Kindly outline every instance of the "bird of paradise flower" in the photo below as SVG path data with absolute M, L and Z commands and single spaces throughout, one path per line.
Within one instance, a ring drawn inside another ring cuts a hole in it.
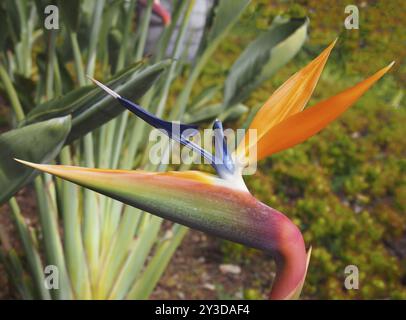
M 217 176 L 197 171 L 171 172 L 156 172 L 95 169 L 70 166 L 37 164 L 15 159 L 23 164 L 70 181 L 156 215 L 190 227 L 270 253 L 276 261 L 277 272 L 269 297 L 273 299 L 295 299 L 299 297 L 306 276 L 312 247 L 306 252 L 304 240 L 298 227 L 283 214 L 257 200 L 247 189 L 242 178 L 242 169 L 252 161 L 247 155 L 252 148 L 256 148 L 258 161 L 270 155 L 294 146 L 317 133 L 350 107 L 379 79 L 392 67 L 394 62 L 352 87 L 311 107 L 304 109 L 317 83 L 329 55 L 335 43 L 335 41 L 319 55 L 319 56 L 290 78 L 273 93 L 258 112 L 250 125 L 250 129 L 257 129 L 257 139 L 253 142 L 244 138 L 232 155 L 225 149 L 219 163 L 215 156 L 191 142 L 183 132 L 196 127 L 180 123 L 180 131 L 176 135 L 172 129 L 173 123 L 159 119 L 132 102 L 122 97 L 96 80 L 94 82 L 119 101 L 122 105 L 153 126 L 165 132 L 173 139 L 200 153 L 208 159 L 217 172 Z M 215 120 L 214 127 L 222 132 L 221 122 Z

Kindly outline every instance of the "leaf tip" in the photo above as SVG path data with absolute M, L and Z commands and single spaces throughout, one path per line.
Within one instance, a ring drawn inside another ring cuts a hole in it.
M 337 36 L 320 55 L 322 57 L 326 60 L 327 60 L 330 54 L 330 53 L 335 46 L 339 38 Z
M 91 81 L 102 89 L 106 92 L 113 97 L 117 99 L 122 97 L 117 93 L 111 89 L 109 88 L 105 85 L 93 78 L 88 75 L 86 75 L 87 78 L 91 80 Z
M 17 158 L 13 158 L 14 160 L 20 163 L 25 164 L 27 163 L 27 161 L 21 160 Z
M 374 82 L 373 83 L 375 82 L 388 72 L 393 66 L 395 63 L 395 61 L 392 61 L 392 62 L 378 71 L 368 79 L 370 79 Z
M 16 161 L 26 166 L 33 167 L 31 168 L 39 169 L 37 168 L 41 165 L 37 164 L 27 161 L 16 158 L 12 158 Z

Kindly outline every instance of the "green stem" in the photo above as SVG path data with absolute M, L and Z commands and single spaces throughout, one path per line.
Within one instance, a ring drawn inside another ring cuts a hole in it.
M 8 96 L 9 97 L 10 103 L 14 111 L 17 121 L 22 121 L 25 117 L 23 109 L 21 105 L 16 91 L 12 83 L 10 78 L 7 73 L 1 62 L 0 65 L 0 77 L 3 83 Z
M 153 0 L 148 0 L 146 8 L 145 8 L 143 20 L 142 19 L 140 30 L 140 36 L 139 41 L 137 45 L 137 50 L 135 56 L 135 60 L 137 61 L 141 59 L 143 55 L 147 38 L 150 21 L 152 10 Z
M 122 40 L 122 44 L 121 44 L 116 67 L 116 72 L 120 70 L 124 67 L 127 53 L 129 37 L 131 30 L 132 22 L 134 14 L 135 0 L 131 0 L 127 11 L 128 13 L 126 14 Z
M 46 99 L 49 100 L 53 98 L 54 96 L 53 87 L 54 89 L 54 76 L 55 58 L 56 54 L 55 50 L 56 40 L 56 32 L 54 31 L 50 31 L 49 36 L 48 57 L 47 65 L 46 82 L 46 89 L 45 93 L 46 95 Z
M 107 147 L 105 150 L 103 158 L 107 161 L 107 166 L 112 165 L 116 166 L 118 163 L 118 157 L 122 148 L 122 145 L 125 131 L 124 128 L 126 126 L 128 118 L 128 112 L 124 112 L 118 119 L 110 121 L 107 131 L 107 137 L 106 141 Z M 106 258 L 110 249 L 111 242 L 115 231 L 118 226 L 121 212 L 122 204 L 118 204 L 114 201 L 109 199 L 103 201 L 102 206 L 104 214 L 103 217 L 104 221 L 103 222 L 101 241 L 102 241 L 102 258 Z M 137 49 L 135 57 L 136 61 L 140 60 L 142 58 L 148 33 L 151 16 L 153 1 L 149 0 L 146 7 L 140 30 L 140 37 L 137 45 Z M 127 39 L 131 24 L 131 20 L 128 16 L 124 32 L 125 39 Z M 117 69 L 118 71 L 124 62 L 124 47 L 121 52 L 122 58 L 119 57 L 117 65 Z M 114 137 L 114 146 L 112 140 L 109 140 Z M 114 134 L 117 130 L 117 135 Z
M 181 28 L 179 33 L 175 44 L 175 48 L 173 54 L 173 58 L 177 59 L 181 53 L 186 34 L 187 29 L 189 22 L 191 13 L 195 4 L 195 0 L 190 0 L 183 19 Z M 174 73 L 177 65 L 176 59 L 171 65 L 168 71 L 168 75 L 165 80 L 161 96 L 156 113 L 156 117 L 161 117 L 165 108 L 169 92 L 170 86 L 172 82 Z
M 14 197 L 9 200 L 9 203 L 13 217 L 25 251 L 32 276 L 35 285 L 35 289 L 39 297 L 47 300 L 51 298 L 49 292 L 44 285 L 44 269 L 40 257 L 39 253 L 36 247 L 35 248 L 34 240 L 26 223 L 22 215 L 18 203 Z
M 43 241 L 47 258 L 48 264 L 57 266 L 59 275 L 59 289 L 52 292 L 57 299 L 70 299 L 72 296 L 70 283 L 66 267 L 63 249 L 58 229 L 57 214 L 55 208 L 52 208 L 47 198 L 47 192 L 40 176 L 34 180 L 34 182 L 37 198 L 39 217 L 40 223 L 42 227 L 43 237 Z
M 105 0 L 98 0 L 95 5 L 95 9 L 92 20 L 93 21 L 90 36 L 90 41 L 88 55 L 88 60 L 86 68 L 86 72 L 89 76 L 93 76 L 95 67 L 97 50 L 98 38 L 102 20 L 102 16 Z
M 60 70 L 58 61 L 57 56 L 55 56 L 54 61 L 54 77 L 55 87 L 54 92 L 55 96 L 61 96 L 62 94 L 62 83 Z
M 14 249 L 10 248 L 7 252 L 3 252 L 3 250 L 0 250 L 0 261 L 4 266 L 8 274 L 12 277 L 13 281 L 12 282 L 16 290 L 21 298 L 25 300 L 31 300 L 35 299 L 34 292 L 32 292 L 32 284 L 27 277 L 23 268 L 23 265 L 21 260 Z
M 137 280 L 126 297 L 126 299 L 140 299 L 144 300 L 148 298 L 152 292 L 166 268 L 175 251 L 182 241 L 189 229 L 187 227 L 176 224 L 173 227 L 173 234 L 171 238 L 163 241 L 157 247 L 151 260 L 140 277 Z
M 68 269 L 71 280 L 72 286 L 75 292 L 75 296 L 80 299 L 90 298 L 90 287 L 88 271 L 86 263 L 81 234 L 79 212 L 78 187 L 66 181 L 62 181 L 61 186 L 61 196 L 62 210 L 64 225 L 64 243 Z M 69 147 L 63 148 L 60 155 L 61 159 L 61 164 L 66 165 L 72 165 Z
M 101 197 L 89 189 L 83 189 L 83 212 L 84 217 L 83 224 L 83 244 L 85 249 L 87 260 L 87 267 L 85 261 L 84 264 L 88 269 L 90 281 L 91 291 L 93 293 L 95 289 L 98 275 L 99 261 L 100 230 L 98 198 Z M 71 32 L 70 37 L 73 51 L 75 67 L 79 84 L 81 86 L 86 85 L 86 81 L 80 48 L 78 42 L 76 33 Z M 89 133 L 83 137 L 84 155 L 85 165 L 89 167 L 95 167 L 93 134 Z M 84 293 L 88 294 L 88 288 L 84 287 Z
M 78 78 L 79 85 L 82 86 L 86 84 L 86 82 L 84 70 L 80 48 L 79 46 L 76 32 L 71 32 L 69 33 L 74 57 L 74 62 L 75 66 L 76 74 Z

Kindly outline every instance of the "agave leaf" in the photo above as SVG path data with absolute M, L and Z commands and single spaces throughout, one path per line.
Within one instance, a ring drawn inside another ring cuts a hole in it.
M 62 96 L 57 97 L 41 104 L 37 106 L 30 112 L 26 116 L 26 120 L 19 126 L 21 126 L 45 120 L 59 116 L 63 116 L 77 112 L 82 108 L 84 103 L 91 102 L 97 98 L 101 99 L 104 95 L 98 95 L 94 97 L 98 93 L 95 89 L 93 85 L 88 85 L 73 90 Z M 132 72 L 138 72 L 142 66 L 142 60 L 125 70 L 124 70 L 108 80 L 108 82 L 112 87 L 117 86 L 119 83 L 127 81 Z
M 192 111 L 185 114 L 184 117 L 184 121 L 187 123 L 191 122 L 196 123 L 209 120 L 214 118 L 218 116 L 217 115 L 221 113 L 223 109 L 221 103 L 214 103 L 216 104 L 211 104 Z
M 72 114 L 72 130 L 66 141 L 68 143 L 82 136 L 107 122 L 120 114 L 125 109 L 111 97 L 105 95 L 92 85 L 78 88 L 64 96 L 52 100 L 36 107 L 29 113 L 23 125 L 47 119 Z M 171 63 L 168 59 L 146 67 L 139 63 L 119 73 L 108 81 L 109 86 L 113 88 L 119 93 L 126 96 L 132 100 L 137 100 L 146 92 L 160 75 L 165 68 Z
M 168 239 L 166 239 L 159 244 L 152 258 L 149 262 L 142 274 L 137 280 L 129 292 L 126 298 L 129 299 L 148 299 L 159 280 L 166 269 L 175 251 L 187 233 L 188 228 L 180 225 L 175 225 L 172 230 L 172 236 Z
M 191 112 L 193 112 L 206 105 L 210 102 L 219 91 L 221 86 L 215 85 L 206 88 L 202 90 L 200 94 L 195 97 L 189 105 L 187 109 Z
M 257 88 L 262 82 L 268 79 L 280 68 L 293 58 L 303 45 L 307 35 L 308 18 L 294 19 L 283 21 L 279 19 L 275 19 L 270 29 L 257 37 L 244 51 L 232 66 L 225 83 L 224 100 L 224 107 L 229 107 L 237 103 L 242 101 L 249 96 L 250 92 Z
M 217 6 L 213 8 L 212 23 L 209 27 L 209 30 L 206 34 L 201 46 L 200 51 L 206 50 L 208 47 L 212 46 L 214 42 L 220 41 L 228 31 L 234 24 L 238 19 L 244 10 L 250 2 L 250 0 L 223 0 L 219 1 Z
M 17 191 L 33 176 L 33 170 L 18 164 L 12 159 L 15 157 L 20 157 L 29 159 L 40 162 L 49 162 L 58 154 L 65 141 L 71 129 L 71 117 L 67 116 L 38 123 L 6 132 L 0 135 L 0 203 L 2 203 L 12 196 Z
M 196 123 L 211 120 L 217 117 L 221 118 L 222 121 L 229 121 L 237 119 L 249 110 L 248 107 L 242 104 L 237 104 L 224 112 L 223 106 L 220 102 L 216 104 L 213 104 L 202 107 L 185 114 L 184 120 L 187 124 L 191 122 Z
M 219 116 L 219 120 L 220 119 L 223 121 L 229 121 L 236 120 L 240 119 L 240 117 L 249 111 L 249 108 L 245 105 L 241 103 L 237 103 L 239 104 L 234 105 L 228 109 L 223 111 Z
M 38 299 L 38 297 L 46 300 L 50 299 L 50 293 L 44 286 L 44 274 L 43 272 L 44 268 L 41 260 L 39 251 L 36 245 L 36 240 L 31 232 L 29 227 L 20 211 L 19 207 L 15 198 L 13 198 L 9 201 L 13 218 L 22 242 L 27 260 L 33 280 L 33 286 Z

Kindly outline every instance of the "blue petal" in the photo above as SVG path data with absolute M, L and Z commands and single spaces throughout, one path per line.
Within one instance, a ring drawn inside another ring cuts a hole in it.
M 117 98 L 122 105 L 152 126 L 159 129 L 163 129 L 172 134 L 172 128 L 174 124 L 173 122 L 166 121 L 159 118 L 142 108 L 138 105 L 122 97 Z M 183 124 L 179 124 L 180 134 L 183 135 L 184 131 L 186 130 L 191 133 L 186 136 L 192 136 L 198 132 L 197 129 L 199 128 L 195 125 Z
M 188 138 L 198 133 L 197 126 L 193 125 L 176 123 L 163 120 L 157 117 L 151 113 L 142 108 L 138 105 L 126 99 L 121 97 L 116 97 L 122 105 L 152 126 L 159 129 L 164 133 L 174 140 L 182 144 L 199 153 L 211 163 L 214 167 L 215 160 L 212 154 L 209 153 L 194 143 L 188 140 Z
M 234 164 L 228 151 L 227 142 L 226 138 L 224 134 L 222 123 L 220 120 L 216 119 L 213 124 L 214 135 L 215 145 L 215 154 L 216 164 L 216 169 L 220 176 L 223 172 L 227 173 L 227 172 L 232 174 L 234 171 Z

